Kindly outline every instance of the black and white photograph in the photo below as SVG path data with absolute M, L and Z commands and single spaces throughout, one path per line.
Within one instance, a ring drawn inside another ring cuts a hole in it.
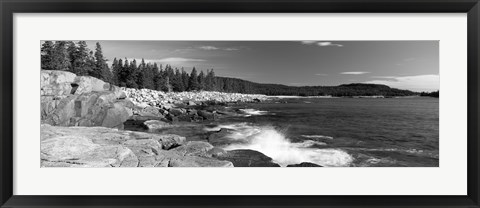
M 144 40 L 42 40 L 40 44 L 41 67 L 40 80 L 41 115 L 40 164 L 41 168 L 176 167 L 351 167 L 439 167 L 439 102 L 440 84 L 439 61 L 439 41 L 433 40 L 408 41 L 404 40 L 355 41 L 331 40 L 240 41 Z

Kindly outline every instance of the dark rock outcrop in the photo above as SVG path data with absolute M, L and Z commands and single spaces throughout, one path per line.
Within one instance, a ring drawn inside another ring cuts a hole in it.
M 219 119 L 218 118 L 217 114 L 205 111 L 206 110 L 201 110 L 197 112 L 198 115 L 202 117 L 206 120 L 211 120 L 211 121 L 215 120 Z
M 253 150 L 246 149 L 243 149 L 239 150 L 235 150 L 227 151 L 227 153 L 216 156 L 214 157 L 223 160 L 231 161 L 235 167 L 279 167 L 281 166 L 277 164 L 272 161 L 272 158 L 269 157 L 260 152 Z
M 301 162 L 303 163 L 295 164 L 287 165 L 287 167 L 324 167 L 319 165 L 318 165 L 314 163 L 306 162 Z

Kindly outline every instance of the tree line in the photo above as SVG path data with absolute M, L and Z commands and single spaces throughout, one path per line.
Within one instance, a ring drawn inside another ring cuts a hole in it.
M 220 77 L 216 77 L 216 82 L 220 90 L 221 89 L 225 92 L 233 92 L 251 94 L 278 95 L 305 96 L 330 96 L 341 97 L 364 96 L 372 96 L 381 95 L 386 97 L 407 96 L 411 96 L 418 95 L 418 93 L 407 90 L 403 90 L 389 87 L 385 85 L 357 83 L 340 85 L 338 86 L 289 86 L 278 84 L 265 84 L 257 83 L 235 78 Z
M 46 41 L 42 44 L 41 51 L 41 68 L 47 70 L 63 70 L 72 72 L 78 75 L 86 76 L 91 76 L 99 78 L 108 82 L 112 82 L 112 74 L 103 55 L 102 49 L 99 43 L 96 44 L 95 52 L 91 51 L 87 46 L 86 41 L 78 41 L 76 44 L 72 41 Z
M 257 83 L 235 78 L 223 77 L 219 77 L 215 76 L 214 69 L 198 72 L 194 66 L 189 74 L 182 68 L 175 68 L 170 65 L 157 65 L 157 63 L 146 63 L 143 58 L 138 64 L 136 60 L 120 59 L 114 58 L 111 66 L 108 66 L 107 61 L 103 54 L 101 45 L 97 41 L 94 52 L 89 49 L 85 41 L 80 41 L 76 42 L 70 41 L 46 41 L 42 44 L 41 51 L 41 68 L 47 70 L 62 70 L 69 71 L 82 76 L 92 76 L 121 87 L 141 89 L 143 88 L 171 92 L 196 91 L 200 90 L 252 94 L 279 95 L 312 96 L 324 96 L 328 95 L 341 97 L 358 96 L 372 96 L 376 95 L 391 96 L 407 96 L 418 95 L 418 93 L 407 90 L 402 90 L 389 87 L 385 85 L 371 84 L 349 84 L 337 86 L 303 86 L 299 87 L 276 84 L 265 84 Z
M 189 74 L 183 69 L 174 68 L 170 65 L 160 66 L 155 63 L 145 63 L 144 58 L 138 64 L 136 60 L 120 59 L 114 58 L 110 68 L 107 63 L 108 60 L 104 58 L 101 45 L 97 41 L 94 53 L 89 49 L 85 41 L 80 41 L 76 42 L 70 41 L 46 41 L 42 44 L 41 51 L 41 68 L 45 70 L 62 70 L 69 71 L 81 76 L 92 76 L 121 87 L 143 89 L 141 88 L 165 91 L 173 91 L 177 92 L 201 90 L 214 91 L 223 91 L 216 86 L 214 69 L 198 72 L 194 66 Z

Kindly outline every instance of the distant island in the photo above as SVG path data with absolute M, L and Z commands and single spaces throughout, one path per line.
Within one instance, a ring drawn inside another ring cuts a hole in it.
M 439 90 L 431 92 L 422 92 L 421 91 L 420 96 L 431 97 L 439 98 Z

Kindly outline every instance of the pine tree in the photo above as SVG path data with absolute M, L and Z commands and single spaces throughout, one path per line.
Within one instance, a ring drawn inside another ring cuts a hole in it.
M 137 66 L 135 58 L 134 60 L 129 63 L 131 64 L 128 64 L 128 61 L 125 61 L 124 73 L 125 79 L 126 87 L 131 88 L 138 88 L 138 86 L 136 82 L 137 78 L 137 73 L 136 75 L 137 70 Z
M 119 64 L 120 68 L 118 78 L 118 82 L 119 86 L 123 87 L 127 87 L 127 78 L 129 75 L 128 69 L 129 67 L 129 63 L 126 57 L 124 63 L 121 58 L 119 61 Z M 123 64 L 121 63 L 123 62 Z
M 170 83 L 170 79 L 167 75 L 165 78 L 165 82 L 164 89 L 165 87 L 164 91 L 168 92 L 172 92 L 172 85 Z
M 72 70 L 75 74 L 80 75 L 89 75 L 91 72 L 87 62 L 89 57 L 89 53 L 86 42 L 84 41 L 79 41 L 77 44 L 77 49 L 73 55 L 73 63 Z
M 87 72 L 87 75 L 95 77 L 95 76 L 93 76 L 98 74 L 95 71 L 95 59 L 93 51 L 89 51 L 88 53 L 89 55 L 87 57 L 86 62 L 84 67 L 86 72 Z M 96 78 L 100 78 L 98 77 L 96 77 Z
M 54 43 L 51 41 L 46 41 L 42 44 L 41 51 L 41 69 L 46 70 L 53 70 L 54 68 L 53 62 L 54 48 Z
M 136 78 L 137 78 L 136 82 L 138 86 L 139 89 L 146 88 L 148 87 L 145 87 L 145 83 L 148 78 L 146 74 L 145 75 L 146 65 L 144 59 L 142 58 L 141 62 L 138 67 L 136 71 Z
M 195 68 L 194 66 L 190 75 L 189 82 L 189 89 L 190 91 L 197 90 L 199 89 L 198 82 L 198 77 L 197 72 Z
M 66 42 L 64 41 L 56 41 L 54 46 L 53 55 L 51 60 L 52 66 L 52 70 L 68 70 L 70 66 L 70 63 L 68 58 L 68 54 L 66 48 Z
M 201 71 L 200 72 L 198 76 L 198 90 L 205 90 L 205 76 L 203 70 Z
M 189 75 L 182 67 L 182 80 L 184 88 L 184 92 L 185 91 L 189 89 Z
M 155 89 L 154 80 L 155 74 L 154 70 L 155 72 L 154 66 L 151 64 L 149 62 L 143 70 L 142 77 L 143 75 L 143 87 L 147 89 Z
M 75 59 L 75 55 L 77 52 L 77 47 L 73 41 L 67 41 L 66 44 L 68 56 L 69 64 L 70 66 L 68 70 L 71 72 L 75 73 L 73 69 Z
M 163 83 L 162 82 L 162 73 L 163 69 L 161 64 L 159 68 L 155 62 L 153 68 L 154 74 L 153 80 L 154 84 L 154 89 L 157 90 L 162 90 Z
M 166 65 L 165 68 L 161 74 L 161 80 L 160 78 L 161 86 L 161 90 L 165 91 L 170 92 L 173 90 L 172 82 L 174 74 L 174 72 L 171 66 L 170 65 Z
M 212 91 L 216 90 L 215 77 L 215 75 L 213 70 L 212 68 L 209 72 L 207 69 L 207 74 L 205 80 L 205 84 L 206 90 L 211 91 Z
M 180 92 L 185 91 L 185 89 L 182 78 L 182 75 L 179 69 L 177 68 L 176 67 L 174 78 L 172 82 L 172 84 L 174 91 Z
M 119 84 L 118 85 L 118 80 L 119 74 L 121 67 L 119 67 L 119 62 L 115 57 L 112 64 L 112 81 L 111 79 L 112 83 L 113 84 L 118 86 Z
M 99 42 L 97 42 L 96 45 L 95 52 L 94 57 L 95 55 L 95 66 L 93 72 L 93 76 L 108 82 L 112 83 L 112 74 L 106 62 L 107 61 L 104 57 L 103 55 L 102 48 Z

